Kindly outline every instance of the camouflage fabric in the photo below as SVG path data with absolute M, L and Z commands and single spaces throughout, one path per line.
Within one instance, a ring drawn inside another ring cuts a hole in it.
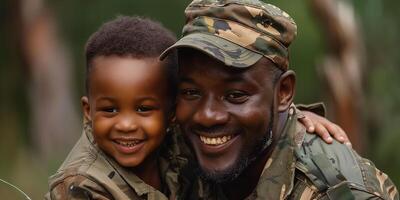
M 285 199 L 296 200 L 319 199 L 323 200 L 350 199 L 376 199 L 399 200 L 399 194 L 396 188 L 388 176 L 376 168 L 372 162 L 359 156 L 356 152 L 345 145 L 336 142 L 332 145 L 327 144 L 321 140 L 318 136 L 307 134 L 303 125 L 297 121 L 298 114 L 293 105 L 290 109 L 290 114 L 280 139 L 270 158 L 266 163 L 257 185 L 253 192 L 245 200 L 280 200 Z M 310 179 L 310 175 L 315 173 L 307 170 L 296 153 L 304 148 L 310 148 L 316 151 L 322 151 L 317 153 L 325 154 L 329 159 L 329 165 L 334 167 L 333 176 L 343 175 L 343 181 L 334 185 L 329 185 L 323 190 L 319 189 L 320 184 L 316 184 L 317 179 Z M 226 199 L 221 189 L 218 185 L 203 182 L 199 181 L 200 189 L 198 195 L 204 199 Z
M 287 71 L 289 64 L 289 56 L 288 47 L 294 39 L 297 33 L 297 27 L 293 19 L 285 12 L 273 5 L 256 0 L 195 0 L 185 10 L 186 23 L 183 29 L 182 38 L 175 44 L 164 52 L 160 58 L 162 59 L 173 49 L 180 47 L 189 47 L 197 49 L 206 53 L 223 62 L 228 66 L 241 67 L 248 67 L 254 64 L 263 56 L 269 59 L 281 69 Z
M 182 193 L 178 179 L 179 171 L 186 163 L 188 160 L 180 156 L 179 148 L 166 148 L 170 146 L 175 147 L 178 145 L 171 143 L 176 142 L 175 137 L 171 136 L 168 140 L 164 142 L 165 146 L 160 152 L 163 152 L 159 160 L 160 171 L 163 179 L 163 184 L 164 192 L 169 194 L 169 198 L 161 192 L 148 185 L 126 168 L 119 165 L 114 160 L 103 153 L 94 143 L 89 123 L 85 123 L 84 132 L 79 140 L 55 175 L 51 176 L 49 180 L 50 190 L 46 195 L 45 199 L 59 200 L 68 199 L 140 199 L 154 200 L 182 199 L 178 193 Z

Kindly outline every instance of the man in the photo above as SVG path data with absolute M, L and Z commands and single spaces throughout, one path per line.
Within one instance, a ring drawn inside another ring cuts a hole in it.
M 161 55 L 161 59 L 174 49 L 178 49 L 178 56 L 180 68 L 180 81 L 176 117 L 185 136 L 192 148 L 201 170 L 202 181 L 198 185 L 198 192 L 191 195 L 206 199 L 400 199 L 396 188 L 388 177 L 367 160 L 362 158 L 350 148 L 336 142 L 332 145 L 327 145 L 317 137 L 306 134 L 303 126 L 296 121 L 299 115 L 292 103 L 295 89 L 295 73 L 289 69 L 289 56 L 288 47 L 295 38 L 297 29 L 295 22 L 287 13 L 272 5 L 255 0 L 195 0 L 186 9 L 186 24 L 183 30 L 183 37 L 174 45 Z

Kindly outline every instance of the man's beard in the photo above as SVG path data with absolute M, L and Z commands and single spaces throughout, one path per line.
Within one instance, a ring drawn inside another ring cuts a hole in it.
M 208 171 L 202 170 L 198 164 L 196 171 L 201 178 L 207 181 L 216 183 L 220 183 L 229 182 L 234 180 L 239 177 L 240 174 L 252 163 L 258 158 L 262 155 L 264 155 L 266 149 L 271 145 L 272 141 L 272 130 L 274 118 L 273 109 L 271 105 L 270 121 L 266 132 L 263 137 L 259 139 L 250 153 L 246 154 L 241 154 L 235 164 L 228 168 L 222 171 Z

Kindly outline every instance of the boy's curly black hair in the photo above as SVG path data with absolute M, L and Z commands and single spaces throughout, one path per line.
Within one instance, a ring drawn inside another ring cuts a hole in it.
M 86 74 L 85 78 L 86 90 L 87 96 L 89 89 L 89 78 L 93 60 L 98 56 L 108 56 L 115 55 L 125 57 L 123 56 L 128 56 L 136 58 L 157 58 L 163 51 L 176 42 L 176 38 L 173 33 L 164 27 L 159 23 L 147 18 L 136 16 L 132 17 L 124 16 L 120 16 L 115 19 L 104 24 L 97 31 L 91 35 L 86 44 L 85 50 L 86 62 Z M 171 92 L 172 97 L 176 96 L 177 66 L 176 52 L 164 60 Z

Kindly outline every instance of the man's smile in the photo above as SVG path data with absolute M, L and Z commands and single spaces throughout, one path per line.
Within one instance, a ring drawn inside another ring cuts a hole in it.
M 196 135 L 197 141 L 204 145 L 205 146 L 213 147 L 215 149 L 219 149 L 223 147 L 221 146 L 227 145 L 231 143 L 230 141 L 234 139 L 242 132 L 240 129 L 224 127 L 218 126 L 220 127 L 214 127 L 208 128 L 197 125 L 197 126 L 193 127 L 190 132 L 194 135 Z
M 241 139 L 240 134 L 233 134 L 229 131 L 230 132 L 208 134 L 202 133 L 192 132 L 190 137 L 192 141 L 193 142 L 197 143 L 197 145 L 201 151 L 205 154 L 213 156 L 222 154 L 226 153 L 227 150 L 232 148 L 236 142 L 237 141 L 239 141 L 240 137 Z
M 201 136 L 201 135 L 199 136 L 201 141 L 205 144 L 210 145 L 219 145 L 224 144 L 230 140 L 233 136 L 234 135 L 230 135 L 219 137 L 211 137 Z

